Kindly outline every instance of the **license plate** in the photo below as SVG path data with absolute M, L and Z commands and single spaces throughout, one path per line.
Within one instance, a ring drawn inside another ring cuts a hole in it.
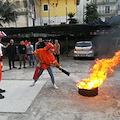
M 83 56 L 83 57 L 87 55 L 85 54 L 79 54 L 79 56 Z

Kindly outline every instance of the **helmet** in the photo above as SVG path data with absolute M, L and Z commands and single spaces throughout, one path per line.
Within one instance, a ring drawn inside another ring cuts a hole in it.
M 49 42 L 45 48 L 47 50 L 51 49 L 49 50 L 54 51 L 54 47 L 53 44 L 50 43 Z

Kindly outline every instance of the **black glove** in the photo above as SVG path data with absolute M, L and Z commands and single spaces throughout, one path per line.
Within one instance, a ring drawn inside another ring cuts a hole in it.
M 62 68 L 59 64 L 55 66 L 58 67 L 56 68 L 62 69 Z

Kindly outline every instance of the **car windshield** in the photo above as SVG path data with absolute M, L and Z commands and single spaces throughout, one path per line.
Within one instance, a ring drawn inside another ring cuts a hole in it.
M 74 46 L 79 47 L 90 47 L 91 45 L 91 43 L 76 43 L 76 45 Z

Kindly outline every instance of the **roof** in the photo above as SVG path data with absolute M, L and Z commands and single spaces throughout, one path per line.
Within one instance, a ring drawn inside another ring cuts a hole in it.
M 116 15 L 118 16 L 113 16 L 106 20 L 105 23 L 109 24 L 110 25 L 120 25 L 120 15 Z
M 95 20 L 94 21 L 89 23 L 88 25 L 92 25 L 97 27 L 98 26 L 104 26 L 102 27 L 107 26 L 105 27 L 109 26 L 109 23 L 105 22 L 104 22 L 99 18 Z
M 46 26 L 42 26 L 26 27 L 20 27 L 14 28 L 16 27 L 6 28 L 0 28 L 1 31 L 3 31 L 8 35 L 16 34 L 27 33 L 32 33 L 30 32 L 37 33 L 56 33 L 54 34 L 61 33 L 78 33 L 85 32 L 89 32 L 94 29 L 94 26 L 83 24 L 79 25 L 62 25 Z

